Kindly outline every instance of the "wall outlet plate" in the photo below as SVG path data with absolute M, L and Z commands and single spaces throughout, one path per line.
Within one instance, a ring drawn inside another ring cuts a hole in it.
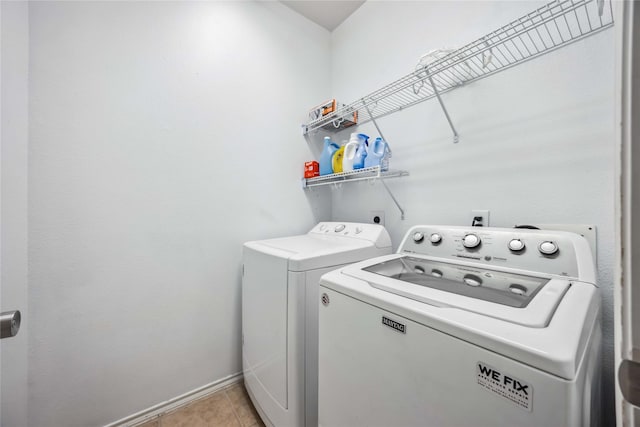
M 378 224 L 384 226 L 385 224 L 385 212 L 382 210 L 372 210 L 371 212 L 370 210 L 369 220 L 371 223 Z
M 490 227 L 490 210 L 475 210 L 471 211 L 468 223 L 464 225 L 472 226 L 485 227 Z

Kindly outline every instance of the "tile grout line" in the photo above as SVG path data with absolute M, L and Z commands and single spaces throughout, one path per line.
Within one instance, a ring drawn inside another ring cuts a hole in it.
M 235 406 L 232 401 L 230 397 L 228 396 L 227 389 L 224 389 L 223 391 L 226 398 L 230 405 L 238 423 L 240 427 L 244 427 L 244 426 L 236 410 Z

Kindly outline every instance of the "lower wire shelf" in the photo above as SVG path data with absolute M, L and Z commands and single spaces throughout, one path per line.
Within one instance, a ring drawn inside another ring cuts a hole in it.
M 406 171 L 394 170 L 381 171 L 380 166 L 372 167 L 354 170 L 353 171 L 337 173 L 310 178 L 302 178 L 302 187 L 306 188 L 334 184 L 340 184 L 346 182 L 353 182 L 365 180 L 382 179 L 406 176 L 410 174 Z
M 347 172 L 338 173 L 310 178 L 302 178 L 302 186 L 305 190 L 308 188 L 333 184 L 337 186 L 343 183 L 354 182 L 366 180 L 374 181 L 379 179 L 400 212 L 402 221 L 405 219 L 405 212 L 385 182 L 386 178 L 393 178 L 397 177 L 408 176 L 409 172 L 401 170 L 392 170 L 382 171 L 380 166 L 365 168 Z

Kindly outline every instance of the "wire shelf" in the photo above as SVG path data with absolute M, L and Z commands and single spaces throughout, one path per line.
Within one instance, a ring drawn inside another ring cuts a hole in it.
M 467 83 L 486 77 L 557 49 L 613 26 L 613 15 L 611 0 L 565 0 L 552 2 L 458 49 L 447 54 L 370 94 L 327 115 L 302 126 L 305 134 L 321 128 L 336 132 L 351 124 L 350 118 L 356 117 L 359 125 L 383 116 L 399 111 L 447 92 Z
M 309 178 L 303 178 L 302 181 L 303 188 L 307 188 L 332 184 L 339 184 L 345 182 L 354 182 L 364 180 L 370 180 L 380 178 L 390 178 L 406 176 L 410 173 L 406 171 L 395 170 L 381 171 L 379 166 L 369 168 L 359 169 L 352 171 L 332 174 Z

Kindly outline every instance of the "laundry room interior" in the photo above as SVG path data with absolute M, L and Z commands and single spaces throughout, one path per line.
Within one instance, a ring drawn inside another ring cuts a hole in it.
M 625 187 L 624 129 L 631 126 L 624 116 L 633 66 L 628 45 L 640 13 L 631 1 L 591 0 L 534 1 L 133 1 L 2 1 L 0 5 L 1 127 L 0 308 L 3 315 L 20 310 L 19 331 L 0 342 L 0 426 L 5 427 L 50 427 L 207 425 L 348 426 L 339 408 L 323 418 L 323 397 L 340 390 L 323 382 L 323 332 L 320 336 L 320 421 L 274 421 L 248 386 L 253 416 L 244 420 L 237 410 L 225 423 L 207 420 L 170 424 L 168 415 L 223 391 L 248 384 L 243 358 L 243 277 L 248 243 L 344 229 L 352 234 L 383 229 L 390 242 L 385 253 L 372 253 L 335 266 L 403 251 L 416 232 L 438 234 L 433 225 L 484 238 L 483 250 L 491 247 L 483 234 L 494 228 L 536 234 L 538 229 L 581 234 L 593 262 L 593 307 L 601 332 L 595 376 L 585 381 L 596 384 L 601 396 L 592 399 L 591 421 L 561 413 L 568 425 L 620 426 L 633 415 L 615 376 L 624 354 L 621 328 L 623 264 L 632 251 L 625 247 Z M 306 161 L 321 167 L 326 138 L 344 148 L 358 133 L 368 136 L 367 150 L 378 137 L 387 147 L 388 171 L 378 165 L 358 176 L 357 169 L 304 178 Z M 514 411 L 509 425 L 528 425 L 547 393 L 529 377 L 510 372 L 534 390 L 533 404 L 520 408 L 489 390 L 473 391 L 497 405 L 489 412 Z M 270 326 L 268 275 L 255 274 L 266 283 L 249 307 L 257 325 Z M 298 11 L 315 5 L 314 18 L 321 18 L 323 9 L 347 10 L 329 29 Z M 545 253 L 537 240 L 526 254 L 553 261 L 573 252 Z M 373 98 L 399 80 L 407 84 L 398 97 Z M 474 365 L 423 368 L 468 372 L 472 385 L 476 382 Z M 411 325 L 398 333 L 397 317 L 379 327 L 410 339 Z M 446 390 L 448 385 L 406 380 L 406 387 Z M 566 21 L 568 37 L 544 34 Z M 421 425 L 452 425 L 445 416 Z M 448 62 L 456 64 L 438 74 L 428 71 Z M 346 331 L 360 323 L 355 317 L 342 323 Z M 279 318 L 291 323 L 286 304 Z M 266 365 L 282 355 L 264 354 Z M 492 355 L 500 350 L 477 344 Z M 510 355 L 510 363 L 530 364 Z M 517 334 L 495 338 L 517 340 Z

